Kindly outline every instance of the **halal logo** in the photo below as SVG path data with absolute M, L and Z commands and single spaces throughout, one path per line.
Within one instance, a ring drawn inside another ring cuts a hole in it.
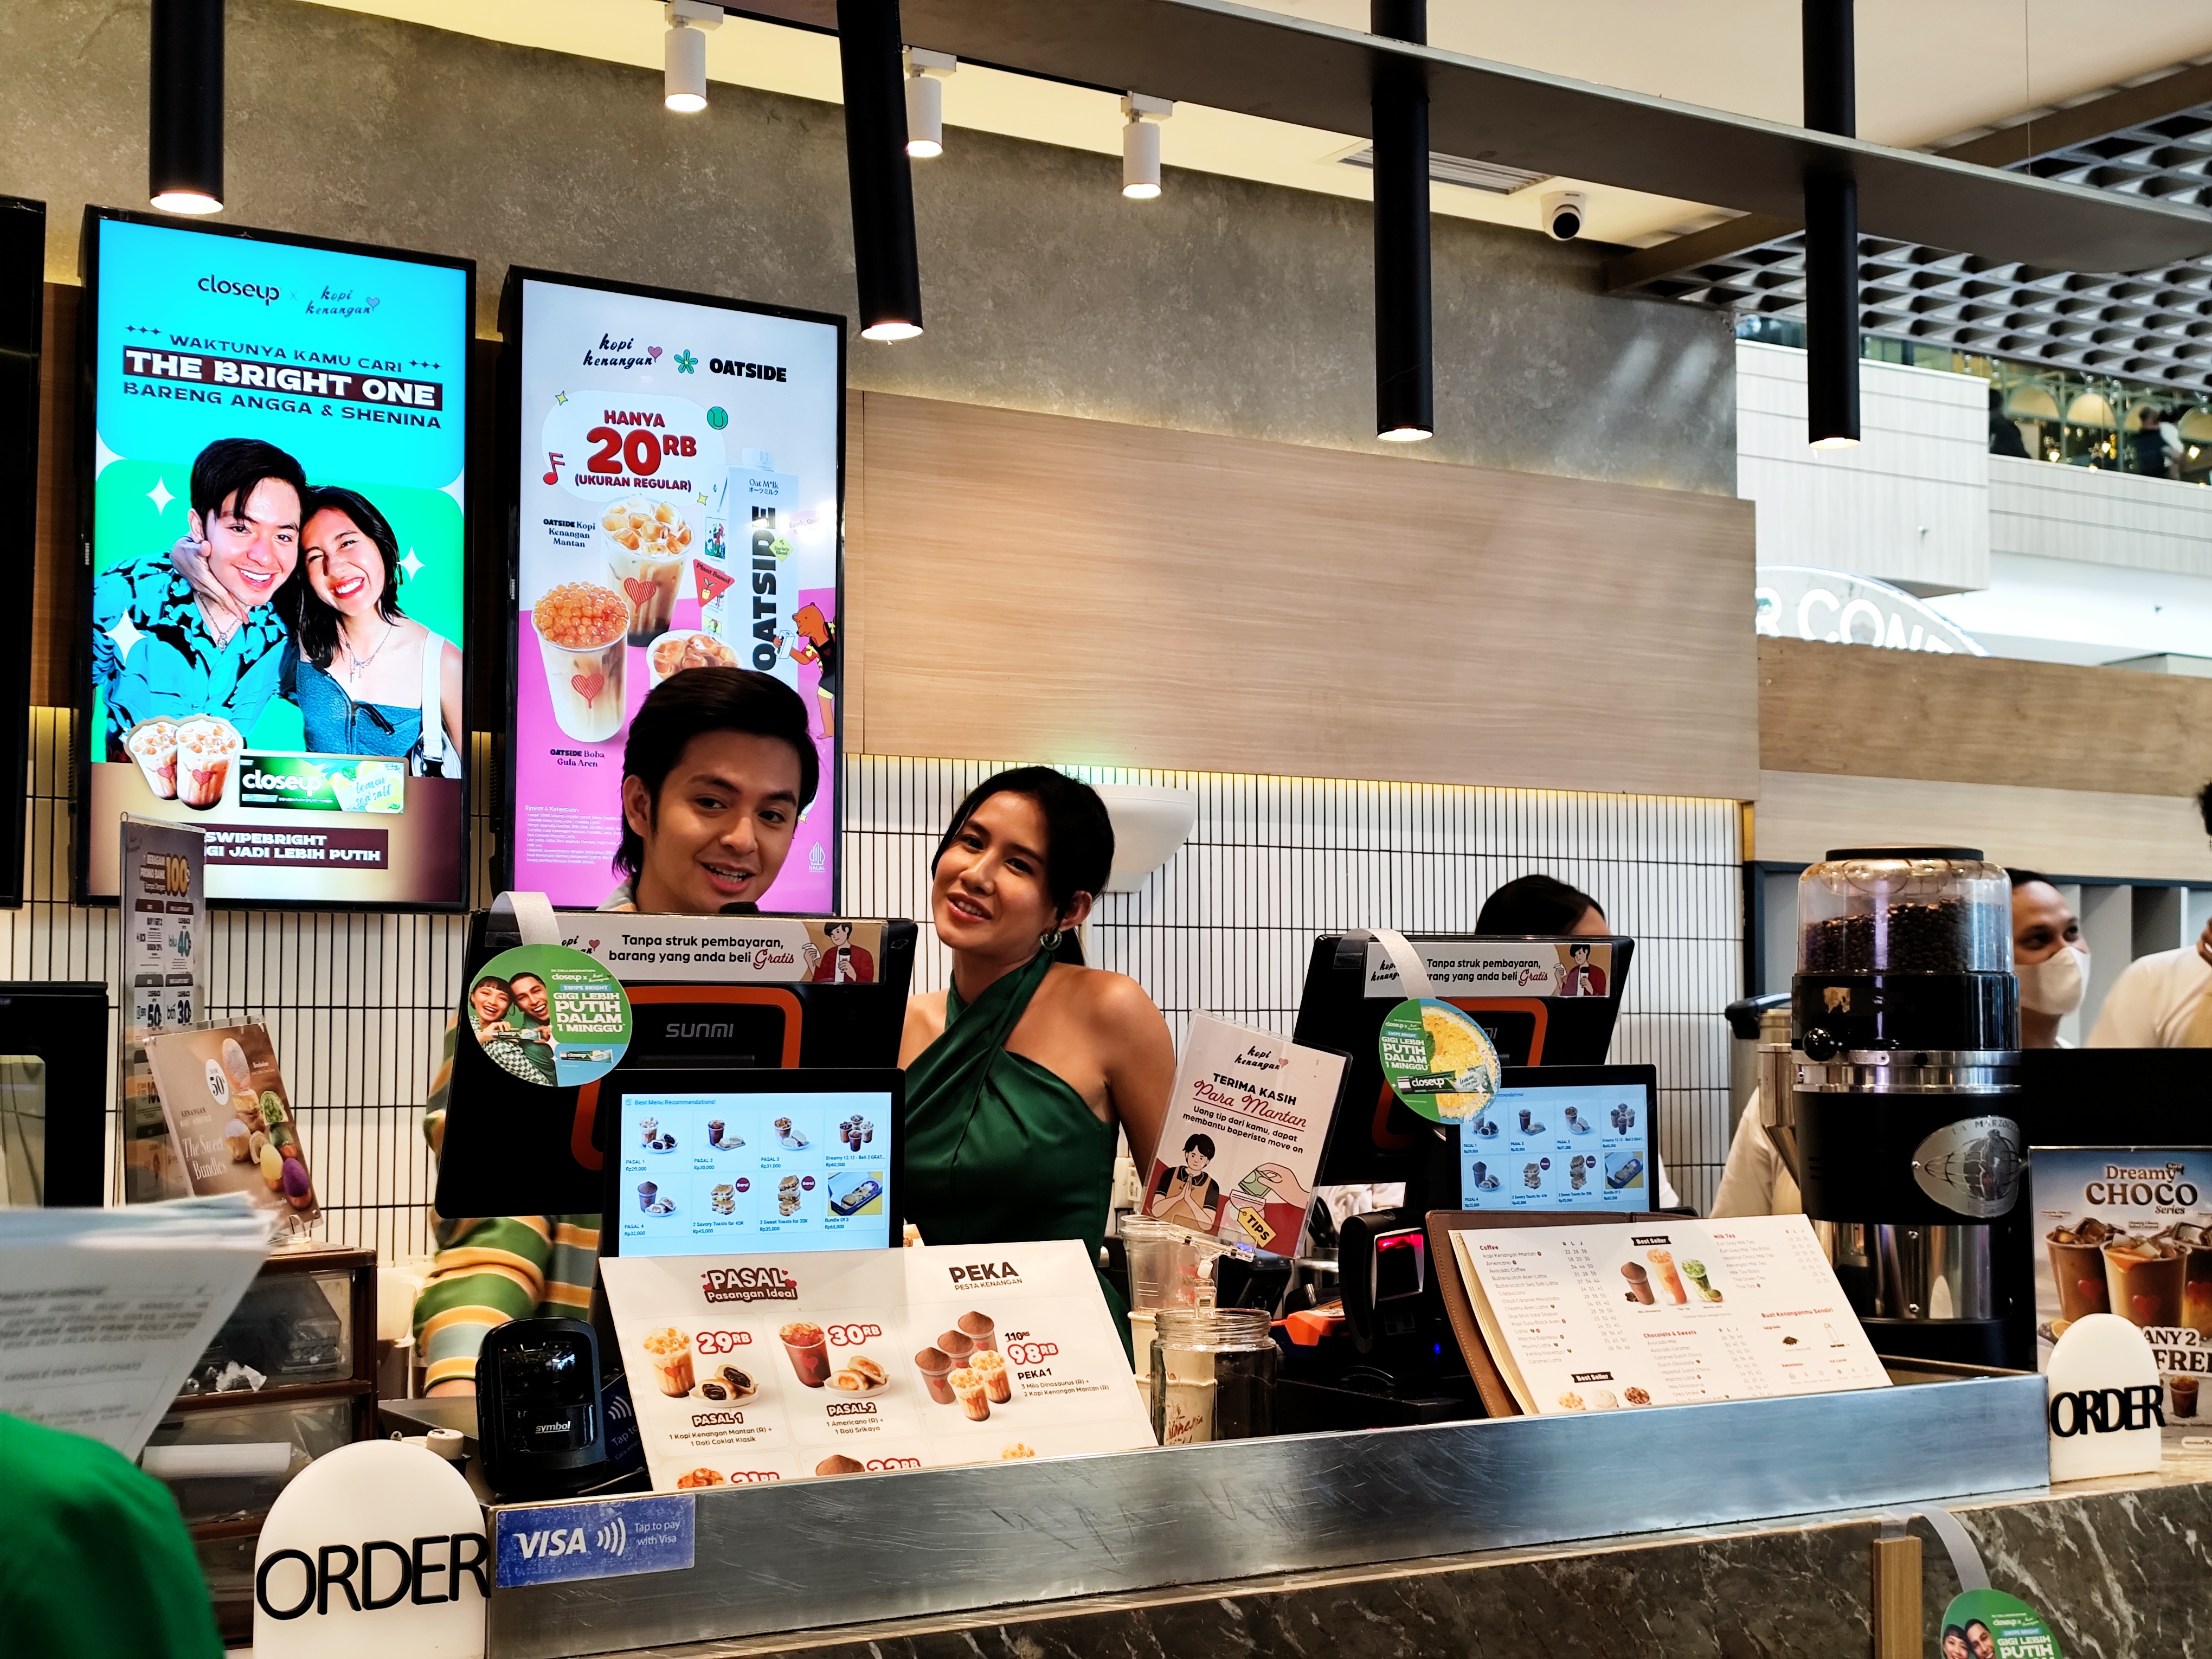
M 726 410 L 716 404 L 708 410 L 707 417 L 709 427 L 717 431 L 724 430 L 728 425 L 729 417 Z

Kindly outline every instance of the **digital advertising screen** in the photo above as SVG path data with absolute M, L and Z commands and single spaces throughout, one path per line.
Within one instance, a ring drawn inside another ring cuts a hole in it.
M 1642 1083 L 1510 1087 L 1501 1090 L 1479 1115 L 1459 1124 L 1460 1207 L 1467 1210 L 1643 1211 L 1656 1206 L 1651 1171 L 1650 1095 Z
M 835 909 L 837 872 L 843 325 L 839 318 L 514 270 L 502 298 L 502 331 L 514 357 L 518 497 L 507 885 L 575 907 L 598 906 L 621 878 L 610 866 L 621 836 L 621 764 L 631 716 L 654 685 L 693 666 L 736 665 L 775 674 L 805 701 L 821 766 L 820 792 L 802 815 L 782 873 L 760 902 L 763 910 L 821 913 Z
M 896 1210 L 891 1151 L 894 1102 L 889 1092 L 623 1094 L 620 1111 L 619 1254 L 625 1255 L 685 1255 L 872 1248 L 888 1245 Z
M 85 230 L 79 475 L 92 561 L 82 589 L 78 881 L 82 898 L 115 897 L 121 813 L 166 817 L 204 830 L 210 900 L 294 905 L 457 908 L 465 901 L 465 596 L 467 367 L 475 303 L 472 262 L 88 210 Z

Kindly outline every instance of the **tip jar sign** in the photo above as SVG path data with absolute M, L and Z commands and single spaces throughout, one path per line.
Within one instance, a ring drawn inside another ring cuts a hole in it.
M 518 516 L 510 881 L 566 905 L 598 905 L 615 883 L 609 862 L 621 840 L 621 761 L 630 721 L 647 696 L 673 677 L 699 668 L 744 668 L 775 675 L 805 704 L 823 782 L 800 819 L 781 875 L 760 902 L 769 910 L 823 911 L 834 908 L 842 605 L 839 540 L 844 333 L 841 319 L 520 271 L 511 274 L 501 305 L 504 332 L 519 343 Z

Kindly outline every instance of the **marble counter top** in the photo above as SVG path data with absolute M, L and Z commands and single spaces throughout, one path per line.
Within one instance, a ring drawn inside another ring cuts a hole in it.
M 1870 1651 L 1870 1547 L 1886 1517 L 1881 1512 L 1842 1511 L 1773 1523 L 1630 1535 L 1573 1545 L 1438 1557 L 1354 1571 L 1288 1575 L 781 1636 L 635 1650 L 653 1659 L 734 1659 L 805 1654 L 815 1659 L 1109 1659 L 1206 1652 L 1255 1659 L 1748 1659 L 1863 1655 Z M 1951 1507 L 1983 1553 L 1993 1584 L 2027 1599 L 2051 1620 L 2069 1659 L 2212 1655 L 2212 1449 L 2171 1454 L 2161 1472 L 1962 1500 Z M 1960 1587 L 1948 1554 L 1923 1521 L 1911 1528 L 1923 1540 L 1923 1618 L 1932 1653 L 1941 1611 Z

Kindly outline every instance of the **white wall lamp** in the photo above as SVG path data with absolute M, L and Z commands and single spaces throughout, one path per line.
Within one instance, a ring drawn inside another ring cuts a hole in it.
M 678 113 L 696 113 L 707 107 L 707 49 L 704 31 L 719 27 L 725 18 L 721 6 L 702 0 L 668 0 L 664 9 L 668 26 L 665 43 L 665 106 Z
M 1133 199 L 1154 199 L 1161 194 L 1161 139 L 1158 124 L 1174 114 L 1174 101 L 1132 92 L 1122 98 L 1121 106 L 1127 121 L 1123 131 L 1123 196 Z
M 934 159 L 943 153 L 943 81 L 957 71 L 958 61 L 955 55 L 909 47 L 905 53 L 907 73 L 905 93 L 908 127 L 907 155 L 916 159 Z

